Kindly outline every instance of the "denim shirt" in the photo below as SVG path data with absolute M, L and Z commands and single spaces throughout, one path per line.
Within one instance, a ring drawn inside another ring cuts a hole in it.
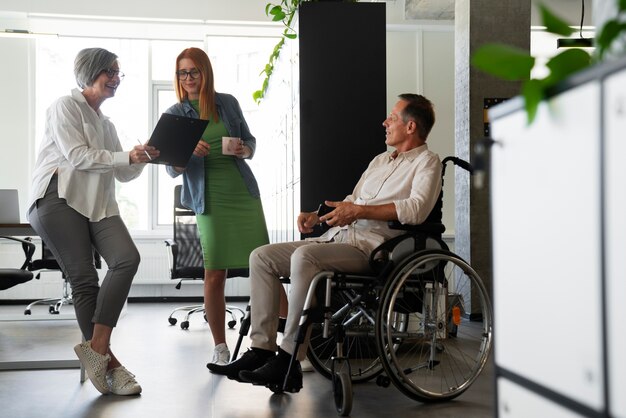
M 216 106 L 220 120 L 224 123 L 229 136 L 241 138 L 246 146 L 251 150 L 250 159 L 255 154 L 256 140 L 250 131 L 238 101 L 230 94 L 216 93 Z M 206 207 L 205 200 L 205 175 L 204 158 L 193 155 L 183 173 L 183 184 L 181 196 L 181 203 L 198 214 L 204 213 Z M 249 166 L 245 160 L 234 157 L 237 166 L 247 188 L 252 197 L 260 199 L 260 193 L 257 182 Z M 181 116 L 199 118 L 198 114 L 189 101 L 185 100 L 168 108 L 165 113 Z M 166 165 L 166 170 L 171 177 L 176 177 L 181 174 L 175 171 L 173 167 Z

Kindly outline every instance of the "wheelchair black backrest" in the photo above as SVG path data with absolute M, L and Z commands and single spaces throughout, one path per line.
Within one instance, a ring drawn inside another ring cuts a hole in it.
M 443 196 L 443 185 L 445 178 L 445 174 L 447 163 L 451 162 L 472 174 L 473 168 L 470 163 L 457 157 L 448 156 L 442 160 L 442 189 L 434 206 L 427 218 L 422 224 L 416 225 L 408 225 L 402 224 L 397 221 L 391 221 L 387 223 L 391 229 L 402 230 L 406 232 L 385 242 L 373 251 L 370 257 L 370 264 L 375 272 L 380 272 L 384 269 L 391 269 L 395 263 L 409 255 L 425 249 L 449 249 L 447 245 L 442 239 L 442 235 L 445 230 L 445 226 L 442 222 Z

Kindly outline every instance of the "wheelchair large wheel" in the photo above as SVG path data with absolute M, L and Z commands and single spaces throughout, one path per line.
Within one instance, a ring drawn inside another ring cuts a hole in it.
M 357 296 L 353 290 L 333 290 L 331 297 L 331 309 L 332 313 L 330 335 L 328 339 L 323 337 L 323 323 L 315 320 L 311 325 L 311 332 L 309 345 L 307 351 L 307 357 L 317 371 L 328 379 L 333 379 L 332 364 L 332 359 L 337 357 L 337 343 L 333 335 L 337 327 L 342 327 L 345 334 L 342 347 L 343 355 L 350 361 L 351 379 L 354 383 L 363 382 L 372 379 L 382 372 L 382 366 L 379 359 L 375 338 L 374 322 L 375 318 L 375 312 L 363 303 L 351 303 Z
M 406 259 L 394 270 L 381 295 L 381 302 L 376 321 L 376 334 L 378 347 L 384 369 L 394 384 L 406 395 L 421 402 L 433 402 L 453 399 L 468 389 L 484 368 L 489 356 L 492 340 L 492 310 L 486 289 L 477 273 L 463 260 L 455 254 L 445 250 L 424 250 Z M 404 324 L 404 330 L 397 328 L 396 324 Z

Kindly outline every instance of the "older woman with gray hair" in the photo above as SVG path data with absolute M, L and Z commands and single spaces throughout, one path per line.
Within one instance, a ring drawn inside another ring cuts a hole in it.
M 44 135 L 34 169 L 28 218 L 33 228 L 50 249 L 70 283 L 78 324 L 86 341 L 75 346 L 75 351 L 94 386 L 103 394 L 133 395 L 141 392 L 141 387 L 130 372 L 120 362 L 111 351 L 110 342 L 112 331 L 118 320 L 140 261 L 139 253 L 120 215 L 115 196 L 115 179 L 126 182 L 138 177 L 148 161 L 160 155 L 158 150 L 146 145 L 136 145 L 131 151 L 123 151 L 114 126 L 99 108 L 106 99 L 113 97 L 124 75 L 120 70 L 116 55 L 100 47 L 80 50 L 75 59 L 74 72 L 79 89 L 73 89 L 70 95 L 59 98 L 48 108 Z M 101 285 L 93 261 L 93 247 L 104 258 L 108 269 Z

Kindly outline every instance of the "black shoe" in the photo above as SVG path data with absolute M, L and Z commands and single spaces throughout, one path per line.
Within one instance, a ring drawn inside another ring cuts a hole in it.
M 287 380 L 284 388 L 283 388 L 289 365 L 291 355 L 279 349 L 279 354 L 271 358 L 262 366 L 254 370 L 244 370 L 239 373 L 239 380 L 257 385 L 268 387 L 272 392 L 277 393 L 287 392 L 294 393 L 299 392 L 302 387 L 302 373 L 299 361 L 295 361 Z
M 225 375 L 230 379 L 235 380 L 239 380 L 239 372 L 250 370 L 254 370 L 264 365 L 267 361 L 267 359 L 272 357 L 276 354 L 272 351 L 255 348 L 252 348 L 247 351 L 238 359 L 226 365 L 220 365 L 213 363 L 208 363 L 207 367 L 211 372 L 216 374 Z

